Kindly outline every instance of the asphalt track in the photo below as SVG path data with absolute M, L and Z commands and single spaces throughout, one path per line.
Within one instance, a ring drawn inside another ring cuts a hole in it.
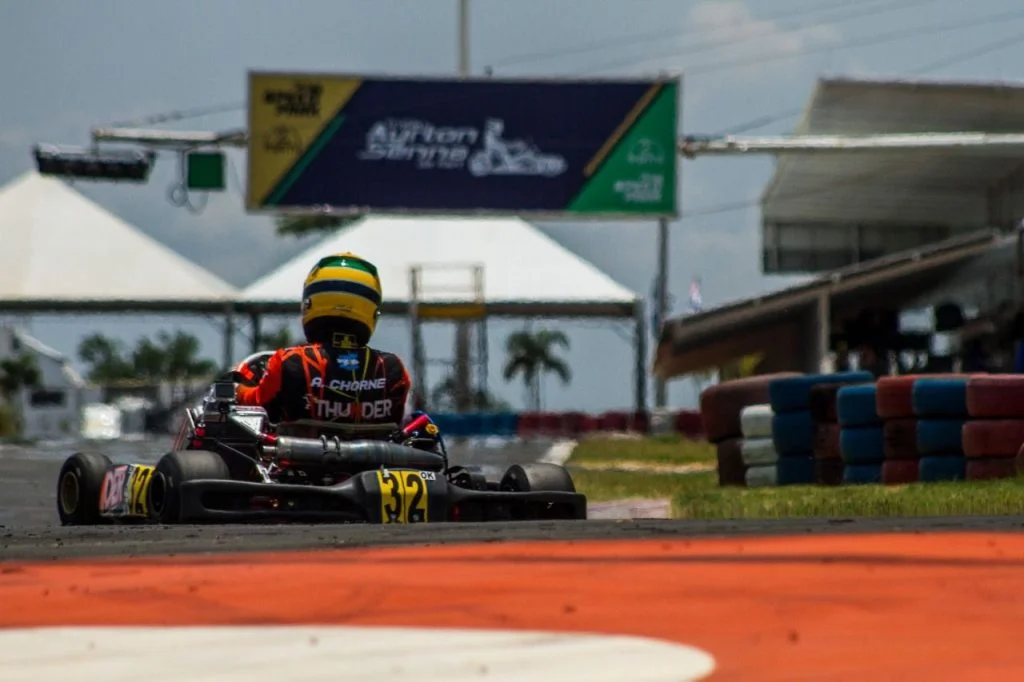
M 944 517 L 889 519 L 856 519 L 852 518 L 709 521 L 657 520 L 602 520 L 529 523 L 473 524 L 440 524 L 425 526 L 294 525 L 280 526 L 252 525 L 236 526 L 110 526 L 86 528 L 63 528 L 56 521 L 55 492 L 57 474 L 68 449 L 33 450 L 8 447 L 0 451 L 0 560 L 48 560 L 110 556 L 173 555 L 191 553 L 317 549 L 401 545 L 432 545 L 475 542 L 499 542 L 523 540 L 573 540 L 711 537 L 853 533 L 987 531 L 1024 532 L 1024 515 L 996 517 Z M 485 451 L 477 450 L 452 453 L 454 461 L 473 461 L 498 468 L 514 462 L 535 460 L 540 452 L 529 448 L 504 448 Z M 138 455 L 141 461 L 153 460 L 163 443 L 145 445 L 119 443 L 118 447 Z

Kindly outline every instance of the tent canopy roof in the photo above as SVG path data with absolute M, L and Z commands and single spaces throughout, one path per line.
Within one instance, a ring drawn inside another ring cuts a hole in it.
M 773 176 L 761 200 L 764 224 L 852 224 L 863 223 L 929 225 L 954 229 L 975 229 L 989 224 L 987 191 L 1022 165 L 1017 151 L 976 149 L 909 152 L 818 152 L 811 154 L 781 154 Z M 861 135 L 907 133 L 1024 133 L 1024 86 L 999 83 L 970 83 L 821 79 L 794 133 L 801 135 Z
M 236 289 L 86 198 L 63 181 L 31 171 L 0 188 L 0 307 L 10 309 L 153 310 L 226 305 L 238 294 Z
M 250 285 L 241 294 L 242 306 L 254 309 L 293 311 L 298 308 L 304 279 L 317 260 L 327 254 L 350 250 L 376 264 L 383 284 L 385 312 L 403 312 L 413 298 L 411 280 L 413 267 L 422 266 L 416 300 L 431 303 L 485 302 L 492 313 L 501 314 L 500 309 L 514 307 L 519 314 L 547 314 L 554 308 L 564 313 L 630 315 L 638 295 L 618 283 L 590 263 L 558 244 L 526 221 L 516 218 L 438 217 L 402 217 L 368 216 L 342 229 Z M 474 266 L 481 268 L 482 282 L 478 290 L 474 283 Z

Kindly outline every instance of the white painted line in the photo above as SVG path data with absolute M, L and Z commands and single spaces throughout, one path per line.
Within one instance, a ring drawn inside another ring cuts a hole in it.
M 576 440 L 561 440 L 553 443 L 541 458 L 537 461 L 541 462 L 562 465 L 570 458 L 577 444 Z
M 316 681 L 406 679 L 427 682 L 554 680 L 561 682 L 675 682 L 705 679 L 716 668 L 713 656 L 695 647 L 638 637 L 542 632 L 378 627 L 264 626 L 224 627 L 70 627 L 0 630 L 0 667 L 5 682 L 39 682 L 43 680 L 73 680 L 77 682 L 275 682 L 286 680 Z

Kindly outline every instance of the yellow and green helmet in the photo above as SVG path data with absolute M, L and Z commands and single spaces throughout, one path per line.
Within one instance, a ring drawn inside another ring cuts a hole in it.
M 312 268 L 305 279 L 302 297 L 302 322 L 307 338 L 311 341 L 315 340 L 341 347 L 361 346 L 367 343 L 375 330 L 382 302 L 382 289 L 376 267 L 368 261 L 350 252 L 324 256 Z M 331 336 L 330 340 L 324 338 L 325 332 Z

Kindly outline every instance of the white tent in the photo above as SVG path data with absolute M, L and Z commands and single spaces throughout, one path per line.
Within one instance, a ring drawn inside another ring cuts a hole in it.
M 153 311 L 194 312 L 225 311 L 237 294 L 238 290 L 89 200 L 60 179 L 40 175 L 32 170 L 0 189 L 0 311 L 138 312 Z
M 378 267 L 384 290 L 385 312 L 404 312 L 411 301 L 411 270 L 415 265 L 424 267 L 418 300 L 433 302 L 474 300 L 470 266 L 482 267 L 482 291 L 489 313 L 511 315 L 582 315 L 612 317 L 632 317 L 638 296 L 525 221 L 515 218 L 431 217 L 396 217 L 370 216 L 344 228 L 245 288 L 240 298 L 243 308 L 272 312 L 293 312 L 298 310 L 304 277 L 321 256 L 347 250 L 369 259 Z
M 646 333 L 642 298 L 519 218 L 369 216 L 343 228 L 243 290 L 236 309 L 252 314 L 254 331 L 259 329 L 259 313 L 298 314 L 304 278 L 317 261 L 327 254 L 350 251 L 372 261 L 378 268 L 384 294 L 384 314 L 409 314 L 411 302 L 457 307 L 466 303 L 483 303 L 486 316 L 626 318 L 635 321 L 636 378 L 636 409 L 644 410 L 646 391 Z M 413 268 L 422 268 L 415 297 L 412 290 Z M 421 376 L 424 359 L 417 359 L 416 376 Z

